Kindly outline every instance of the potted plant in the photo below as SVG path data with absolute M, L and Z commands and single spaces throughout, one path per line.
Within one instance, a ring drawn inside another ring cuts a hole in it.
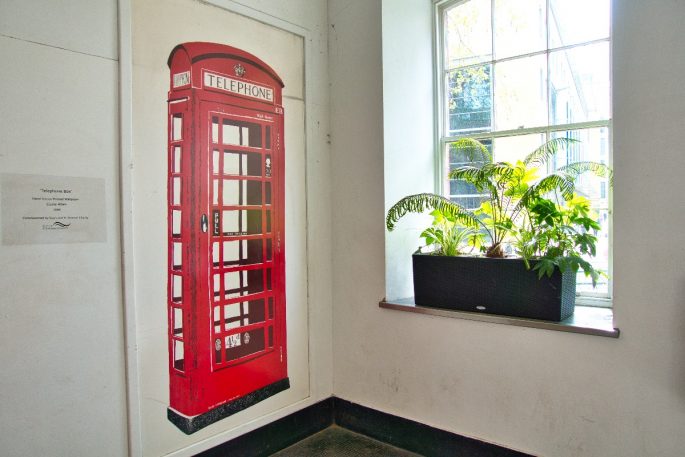
M 463 138 L 452 144 L 475 165 L 458 167 L 449 172 L 449 178 L 465 181 L 486 197 L 477 209 L 469 210 L 442 196 L 426 193 L 407 196 L 391 207 L 387 214 L 386 225 L 389 231 L 393 230 L 397 221 L 410 212 L 417 213 L 432 210 L 433 224 L 421 234 L 433 252 L 417 251 L 413 256 L 415 303 L 420 306 L 427 306 L 557 321 L 563 320 L 572 314 L 575 304 L 575 274 L 581 269 L 595 284 L 600 274 L 585 258 L 596 254 L 596 232 L 600 227 L 591 210 L 589 200 L 575 193 L 576 178 L 583 173 L 590 172 L 613 181 L 612 171 L 604 164 L 593 162 L 571 163 L 540 177 L 542 167 L 564 147 L 576 141 L 565 138 L 552 139 L 516 163 L 494 162 L 488 149 L 475 139 Z

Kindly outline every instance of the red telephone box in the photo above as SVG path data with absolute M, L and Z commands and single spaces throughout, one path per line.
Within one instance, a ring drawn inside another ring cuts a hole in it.
M 168 321 L 170 392 L 169 420 L 184 432 L 189 434 L 288 388 L 285 308 L 284 161 L 282 81 L 268 65 L 253 55 L 226 45 L 196 42 L 177 45 L 169 56 L 170 86 L 168 97 Z

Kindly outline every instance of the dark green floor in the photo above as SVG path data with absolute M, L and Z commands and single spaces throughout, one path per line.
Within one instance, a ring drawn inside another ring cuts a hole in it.
M 333 425 L 295 444 L 272 455 L 272 457 L 396 457 L 418 457 L 420 455 L 394 447 L 373 439 L 337 426 Z

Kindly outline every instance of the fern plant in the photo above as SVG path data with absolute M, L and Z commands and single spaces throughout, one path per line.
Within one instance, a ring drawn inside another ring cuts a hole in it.
M 604 164 L 586 161 L 572 163 L 540 177 L 542 169 L 559 150 L 577 141 L 566 138 L 557 138 L 548 141 L 516 163 L 494 161 L 486 146 L 474 139 L 464 138 L 453 143 L 454 147 L 466 156 L 467 160 L 478 165 L 461 166 L 450 171 L 449 178 L 463 181 L 474 186 L 477 191 L 487 197 L 476 210 L 468 209 L 442 196 L 426 193 L 407 196 L 391 207 L 386 218 L 387 230 L 392 231 L 399 219 L 408 213 L 421 213 L 427 210 L 434 210 L 455 223 L 455 228 L 461 227 L 471 233 L 475 230 L 487 239 L 488 244 L 482 248 L 486 257 L 505 257 L 504 242 L 511 242 L 529 267 L 529 259 L 540 258 L 535 267 L 541 276 L 545 274 L 551 275 L 555 267 L 563 271 L 581 269 L 596 282 L 598 274 L 582 256 L 595 254 L 596 237 L 591 233 L 599 229 L 599 225 L 593 218 L 587 200 L 575 194 L 576 179 L 582 174 L 589 172 L 613 182 L 612 170 Z M 473 242 L 477 239 L 466 234 L 463 238 Z

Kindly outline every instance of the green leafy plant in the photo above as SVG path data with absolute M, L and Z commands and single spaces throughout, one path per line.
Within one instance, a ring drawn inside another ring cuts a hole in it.
M 463 254 L 464 250 L 471 246 L 471 249 L 479 244 L 483 235 L 473 228 L 462 225 L 456 218 L 444 213 L 440 209 L 436 209 L 430 213 L 433 217 L 432 226 L 426 229 L 421 233 L 420 237 L 424 238 L 426 246 L 432 246 L 437 248 L 433 252 L 438 255 L 453 256 Z
M 595 256 L 597 239 L 595 234 L 600 228 L 590 208 L 590 202 L 584 197 L 575 195 L 570 200 L 558 203 L 546 198 L 531 199 L 528 210 L 529 218 L 528 224 L 517 230 L 515 247 L 528 266 L 531 258 L 539 259 L 533 268 L 540 276 L 553 274 L 555 267 L 562 271 L 571 271 L 576 272 L 581 268 L 587 276 L 591 277 L 594 286 L 600 275 L 583 256 Z
M 541 173 L 549 160 L 576 140 L 564 138 L 551 139 L 516 163 L 494 162 L 486 146 L 474 139 L 464 138 L 452 144 L 472 165 L 458 167 L 450 171 L 449 178 L 463 181 L 471 185 L 486 198 L 476 210 L 467 209 L 442 196 L 426 193 L 407 196 L 391 207 L 386 218 L 386 225 L 389 231 L 393 230 L 397 221 L 409 212 L 421 213 L 427 210 L 437 211 L 442 217 L 454 223 L 449 229 L 465 231 L 460 240 L 469 240 L 474 247 L 483 237 L 490 243 L 481 247 L 486 257 L 505 257 L 504 242 L 511 243 L 529 267 L 531 259 L 538 259 L 534 267 L 540 276 L 546 274 L 551 275 L 555 267 L 563 271 L 581 269 L 596 282 L 599 274 L 582 256 L 595 256 L 596 232 L 600 226 L 593 217 L 588 200 L 575 194 L 575 184 L 578 177 L 586 171 L 613 181 L 612 169 L 603 164 L 595 162 L 575 162 L 562 167 L 551 173 Z M 442 245 L 440 238 L 429 229 L 422 234 L 427 243 Z M 456 255 L 460 250 L 451 248 L 439 250 L 443 255 Z M 481 234 L 481 238 L 473 236 L 474 231 Z M 451 239 L 458 237 L 452 233 Z

